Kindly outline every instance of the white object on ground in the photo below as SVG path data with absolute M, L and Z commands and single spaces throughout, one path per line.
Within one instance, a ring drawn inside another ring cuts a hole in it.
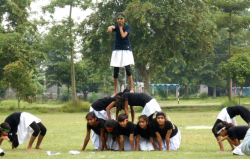
M 73 150 L 68 152 L 71 154 L 76 155 L 77 155 L 81 153 L 79 151 L 75 151 Z
M 242 143 L 234 149 L 233 152 L 234 155 L 245 155 L 241 150 L 242 144 Z
M 51 154 L 51 151 L 47 151 L 48 156 L 53 156 L 61 154 L 59 153 Z

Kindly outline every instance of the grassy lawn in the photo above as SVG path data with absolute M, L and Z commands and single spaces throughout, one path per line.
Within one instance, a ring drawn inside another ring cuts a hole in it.
M 68 113 L 40 114 L 32 113 L 41 119 L 43 124 L 47 127 L 47 133 L 41 146 L 43 150 L 36 150 L 32 152 L 27 152 L 26 149 L 28 141 L 21 145 L 15 150 L 11 150 L 11 144 L 4 140 L 1 147 L 6 152 L 5 157 L 9 159 L 20 158 L 30 159 L 39 158 L 47 158 L 46 150 L 55 153 L 60 152 L 61 154 L 57 156 L 53 156 L 52 158 L 84 158 L 95 159 L 104 158 L 135 159 L 151 159 L 157 158 L 161 159 L 170 158 L 184 158 L 228 158 L 248 158 L 245 156 L 233 156 L 228 142 L 224 141 L 224 146 L 227 153 L 217 153 L 219 147 L 210 129 L 202 129 L 198 130 L 190 129 L 186 129 L 187 126 L 213 126 L 219 111 L 201 112 L 168 112 L 167 109 L 164 109 L 168 116 L 170 116 L 173 123 L 177 125 L 181 132 L 182 138 L 180 149 L 176 151 L 164 152 L 155 151 L 145 152 L 116 152 L 112 151 L 102 152 L 95 151 L 93 148 L 92 142 L 90 141 L 85 151 L 81 152 L 80 155 L 73 156 L 69 154 L 69 150 L 76 150 L 81 149 L 83 144 L 86 133 L 86 122 L 85 117 L 86 113 L 74 113 L 72 114 Z M 0 121 L 3 121 L 9 114 L 0 112 Z M 240 117 L 237 117 L 238 125 L 246 125 Z M 135 114 L 139 116 L 140 112 Z

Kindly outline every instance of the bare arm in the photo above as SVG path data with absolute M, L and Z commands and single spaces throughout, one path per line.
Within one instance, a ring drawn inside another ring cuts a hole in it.
M 87 132 L 84 142 L 82 149 L 78 151 L 82 151 L 85 150 L 86 147 L 89 141 L 90 137 L 90 129 L 87 129 Z
M 150 140 L 154 148 L 154 150 L 158 150 L 158 149 L 155 142 L 153 137 L 150 137 Z
M 123 26 L 118 25 L 120 26 L 119 27 L 120 33 L 122 38 L 125 38 L 128 34 L 128 32 L 123 32 Z
M 224 137 L 223 137 L 217 142 L 224 141 L 226 139 L 227 139 L 229 143 L 236 146 L 240 145 L 240 143 L 238 139 L 236 139 L 232 140 L 230 137 L 226 136 Z
M 171 130 L 168 130 L 165 138 L 166 139 L 167 149 L 169 152 L 170 148 L 170 136 L 172 132 L 172 128 Z
M 134 120 L 135 114 L 134 107 L 132 106 L 130 106 L 131 112 L 132 121 L 134 124 Z
M 114 101 L 108 105 L 106 109 L 107 114 L 109 119 L 111 120 L 112 119 L 110 113 L 111 108 L 115 106 L 115 102 Z
M 128 117 L 129 117 L 128 106 L 128 101 L 124 101 L 124 110 Z
M 111 31 L 115 29 L 115 26 L 109 26 L 108 28 L 108 32 L 111 33 L 113 32 Z
M 134 151 L 134 134 L 130 134 L 129 138 L 131 147 L 131 150 Z
M 102 146 L 101 150 L 102 152 L 104 147 L 106 151 L 107 150 L 108 150 L 106 143 L 105 136 L 105 130 L 103 127 L 101 130 L 101 134 L 100 134 L 101 136 Z
M 136 149 L 134 150 L 139 151 L 139 145 L 140 139 L 140 135 L 138 135 L 140 134 L 136 135 Z
M 120 138 L 119 142 L 120 140 L 119 151 L 123 151 L 124 140 L 123 135 L 119 135 L 119 140 Z
M 157 140 L 157 141 L 159 145 L 159 150 L 162 151 L 162 139 L 159 133 L 157 132 L 155 132 L 155 133 Z

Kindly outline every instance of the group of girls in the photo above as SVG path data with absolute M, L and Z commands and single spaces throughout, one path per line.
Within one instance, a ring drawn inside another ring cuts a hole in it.
M 132 122 L 128 121 L 128 117 L 125 113 L 118 115 L 118 121 L 114 120 L 104 120 L 96 117 L 95 112 L 90 112 L 86 115 L 87 123 L 87 132 L 82 149 L 79 151 L 85 150 L 90 138 L 90 134 L 91 128 L 99 136 L 92 140 L 95 149 L 100 150 L 108 150 L 131 151 L 139 151 L 137 150 L 145 151 L 158 150 L 162 151 L 171 150 L 176 150 L 180 147 L 181 137 L 180 131 L 171 121 L 167 120 L 165 112 L 156 112 L 156 118 L 149 122 L 149 118 L 145 115 L 141 115 L 138 119 L 137 125 Z
M 223 108 L 219 114 L 215 123 L 212 129 L 212 131 L 218 142 L 220 147 L 220 152 L 225 152 L 224 147 L 222 143 L 222 141 L 227 140 L 230 144 L 232 148 L 233 152 L 233 154 L 238 155 L 242 155 L 247 154 L 245 155 L 250 155 L 250 148 L 248 142 L 250 139 L 250 112 L 249 108 L 243 107 L 245 106 L 235 105 L 236 106 L 232 106 L 224 108 Z M 233 118 L 237 115 L 240 115 L 243 120 L 247 123 L 247 125 L 241 126 L 237 126 L 237 124 L 235 118 Z M 245 141 L 241 144 L 240 145 L 240 140 L 244 140 Z
M 12 144 L 12 149 L 16 148 L 21 144 L 28 140 L 30 137 L 30 140 L 27 149 L 29 151 L 33 151 L 32 147 L 33 143 L 37 136 L 38 136 L 37 145 L 36 143 L 35 149 L 40 149 L 40 146 L 43 139 L 45 135 L 47 130 L 45 126 L 41 123 L 41 120 L 33 115 L 26 112 L 14 112 L 5 119 L 4 123 L 1 124 L 0 129 L 0 147 L 4 139 L 5 140 L 10 141 Z

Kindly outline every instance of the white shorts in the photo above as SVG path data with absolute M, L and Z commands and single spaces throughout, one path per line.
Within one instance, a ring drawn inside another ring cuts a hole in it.
M 124 140 L 123 149 L 125 151 L 131 151 L 132 150 L 131 147 L 130 141 L 128 136 L 123 135 Z M 135 147 L 135 136 L 134 138 L 134 149 Z
M 170 138 L 170 150 L 177 150 L 179 148 L 181 141 L 181 134 L 179 128 L 178 131 L 176 135 Z M 165 139 L 162 139 L 162 150 L 165 151 L 167 150 L 167 146 L 166 141 Z M 159 149 L 159 145 L 156 139 L 155 140 L 156 144 L 158 149 Z
M 130 65 L 134 65 L 134 59 L 132 51 L 128 50 L 114 50 L 112 53 L 111 59 L 110 66 L 117 67 L 122 67 Z
M 92 136 L 91 140 L 92 138 L 92 144 L 93 142 L 94 149 L 99 150 L 101 150 L 102 144 L 101 137 L 98 135 L 93 131 L 92 132 Z M 115 141 L 113 141 L 112 136 L 111 134 L 108 134 L 108 137 L 106 143 L 108 149 L 111 150 L 119 150 L 119 146 L 117 142 Z
M 100 118 L 106 121 L 107 120 L 109 119 L 106 111 L 105 110 L 97 111 L 92 108 L 92 105 L 90 108 L 90 113 L 91 111 L 94 112 L 97 118 Z M 111 118 L 114 119 L 115 119 L 111 111 L 110 112 Z
M 144 151 L 150 151 L 154 150 L 154 148 L 150 140 L 148 139 L 146 139 L 142 137 L 140 137 L 139 148 L 139 150 Z
M 237 123 L 235 118 L 230 118 L 229 114 L 228 113 L 226 108 L 223 108 L 220 112 L 217 118 L 218 119 L 222 120 L 220 121 L 225 121 L 229 123 L 233 123 L 236 127 L 237 125 Z
M 42 121 L 41 120 L 33 115 L 25 112 L 22 112 L 20 117 L 20 121 L 18 127 L 17 133 L 18 139 L 19 144 L 22 144 L 23 143 L 30 138 L 30 137 L 34 131 L 30 126 L 31 123 L 34 122 L 38 123 Z
M 155 99 L 151 99 L 148 103 L 147 102 L 142 111 L 142 115 L 146 115 L 148 117 L 151 115 L 161 111 L 160 105 L 159 105 Z

